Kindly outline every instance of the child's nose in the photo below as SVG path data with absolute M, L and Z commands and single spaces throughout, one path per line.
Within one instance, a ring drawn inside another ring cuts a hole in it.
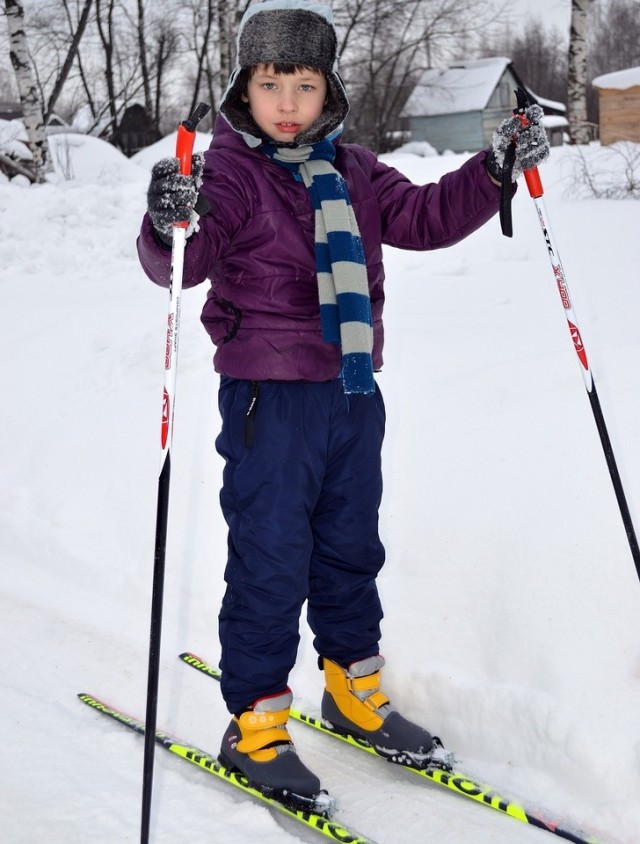
M 297 107 L 295 96 L 292 94 L 284 91 L 280 99 L 279 106 L 280 110 L 287 113 L 295 111 Z

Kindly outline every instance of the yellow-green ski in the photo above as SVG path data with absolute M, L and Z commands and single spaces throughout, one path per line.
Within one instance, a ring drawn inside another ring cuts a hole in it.
M 239 772 L 229 769 L 219 762 L 217 758 L 191 745 L 185 743 L 159 730 L 155 733 L 155 740 L 161 747 L 229 783 L 248 795 L 287 815 L 303 825 L 320 833 L 330 839 L 341 844 L 376 844 L 373 840 L 352 831 L 333 819 L 319 813 L 300 809 L 289 806 L 274 797 L 266 795 L 250 785 L 249 781 Z M 145 735 L 145 726 L 143 722 L 115 708 L 88 694 L 81 693 L 78 696 L 82 702 L 139 734 Z
M 424 779 L 429 780 L 454 792 L 491 808 L 518 821 L 547 831 L 574 844 L 605 844 L 602 840 L 586 835 L 580 831 L 568 829 L 560 823 L 545 817 L 541 811 L 528 809 L 513 799 L 505 797 L 492 787 L 481 784 L 463 773 L 452 769 L 450 765 L 441 766 L 431 765 L 423 769 L 398 761 L 391 761 L 395 765 L 401 767 Z M 330 724 L 292 707 L 289 714 L 292 718 L 313 728 L 328 736 L 338 739 L 359 749 L 381 758 L 367 741 L 361 737 L 343 734 L 333 729 Z M 219 670 L 190 652 L 179 654 L 182 661 L 204 674 L 219 681 L 222 675 Z

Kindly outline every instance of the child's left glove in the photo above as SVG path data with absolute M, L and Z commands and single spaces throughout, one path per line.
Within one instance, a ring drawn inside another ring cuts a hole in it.
M 176 223 L 185 222 L 189 223 L 186 233 L 188 237 L 194 231 L 199 215 L 206 212 L 198 191 L 202 183 L 202 176 L 204 164 L 204 157 L 202 153 L 195 153 L 192 157 L 192 171 L 190 176 L 182 175 L 179 171 L 179 161 L 177 157 L 163 159 L 156 163 L 152 169 L 150 183 L 147 195 L 147 207 L 155 230 L 164 242 L 171 244 L 173 237 L 173 228 Z
M 544 113 L 539 105 L 535 104 L 526 108 L 524 112 L 527 122 L 523 123 L 519 115 L 515 115 L 502 121 L 493 134 L 493 148 L 487 159 L 487 168 L 491 176 L 498 181 L 502 181 L 505 156 L 510 147 L 515 143 L 515 159 L 513 166 L 511 178 L 513 182 L 526 170 L 536 167 L 548 157 L 550 152 L 550 145 L 545 131 L 541 124 Z

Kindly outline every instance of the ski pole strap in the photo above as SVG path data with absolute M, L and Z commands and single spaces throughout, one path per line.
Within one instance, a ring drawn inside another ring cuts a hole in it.
M 501 192 L 500 199 L 500 209 L 499 209 L 501 229 L 504 236 L 509 237 L 513 237 L 512 208 L 512 201 L 514 194 L 512 179 L 513 169 L 516 158 L 516 142 L 512 141 L 505 154 L 502 170 Z
M 502 166 L 501 181 L 500 214 L 500 220 L 502 232 L 507 237 L 513 237 L 512 208 L 512 201 L 514 194 L 512 175 L 517 153 L 517 139 L 514 137 L 506 151 Z M 513 114 L 519 117 L 524 126 L 529 124 L 524 112 L 530 103 L 530 98 L 527 91 L 520 85 L 515 91 L 517 105 L 513 110 Z M 528 185 L 531 191 L 534 189 L 527 178 Z

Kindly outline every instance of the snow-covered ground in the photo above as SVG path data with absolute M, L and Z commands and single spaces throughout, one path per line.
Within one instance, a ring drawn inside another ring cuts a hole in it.
M 384 456 L 386 488 L 381 524 L 389 560 L 379 581 L 387 613 L 384 624 L 385 686 L 397 706 L 438 734 L 460 756 L 462 768 L 568 824 L 578 824 L 609 844 L 637 844 L 640 818 L 640 588 L 535 212 L 525 189 L 514 202 L 515 238 L 502 238 L 497 219 L 453 250 L 424 254 L 387 250 L 386 366 L 379 378 L 387 403 L 388 431 Z M 138 840 L 143 741 L 77 702 L 76 693 L 88 691 L 140 716 L 144 715 L 167 294 L 144 278 L 134 249 L 151 163 L 172 150 L 172 138 L 130 161 L 95 139 L 55 135 L 60 180 L 42 187 L 0 182 L 0 291 L 3 313 L 0 632 L 2 636 L 0 829 L 2 840 L 14 844 L 113 844 Z M 213 447 L 218 423 L 210 344 L 198 321 L 206 287 L 186 292 L 183 300 L 158 725 L 215 753 L 228 718 L 215 684 L 178 662 L 177 654 L 186 648 L 217 661 L 217 611 L 223 588 L 225 533 L 217 502 L 221 465 Z M 640 202 L 568 198 L 577 150 L 556 148 L 543 170 L 547 203 L 632 512 L 640 525 L 640 302 L 638 250 Z M 397 841 L 482 844 L 540 844 L 551 837 L 293 725 L 300 753 L 342 805 L 340 819 L 385 844 Z M 279 842 L 316 839 L 204 773 L 158 750 L 155 769 L 153 842 Z M 291 687 L 308 705 L 317 706 L 322 685 L 306 627 Z M 417 182 L 435 179 L 465 156 L 421 157 L 404 154 L 387 158 Z M 597 172 L 622 166 L 595 145 L 585 152 Z

